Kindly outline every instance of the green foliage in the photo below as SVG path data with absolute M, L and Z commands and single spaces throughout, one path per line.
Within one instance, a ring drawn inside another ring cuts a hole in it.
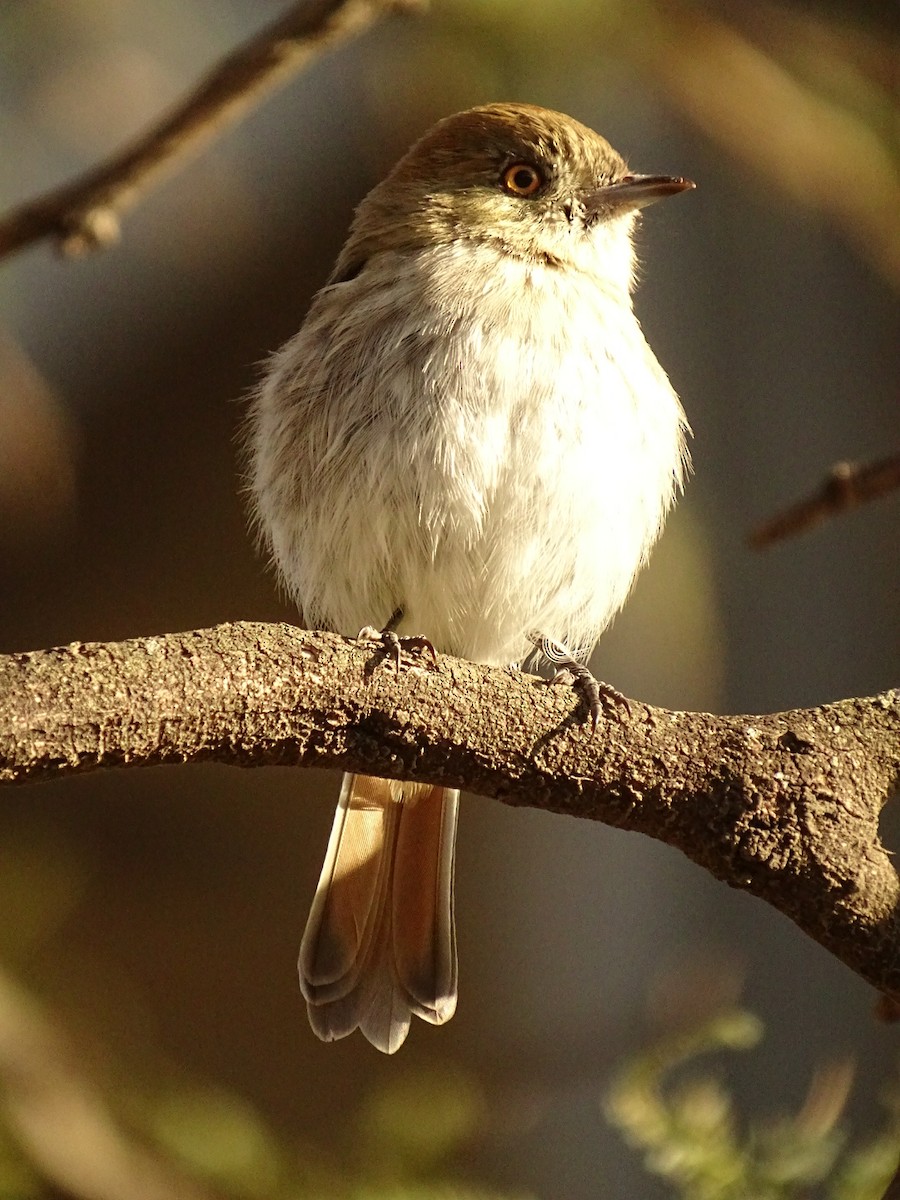
M 215 1089 L 194 1087 L 162 1096 L 146 1113 L 148 1130 L 165 1156 L 174 1158 L 186 1166 L 192 1175 L 223 1187 L 234 1194 L 253 1200 L 281 1195 L 280 1185 L 290 1173 L 285 1157 L 273 1135 L 250 1107 L 233 1094 Z
M 0 1200 L 36 1200 L 44 1194 L 44 1187 L 37 1172 L 28 1160 L 24 1151 L 5 1128 L 0 1125 Z
M 461 1070 L 402 1072 L 364 1101 L 356 1118 L 352 1148 L 339 1166 L 310 1148 L 292 1152 L 247 1104 L 230 1093 L 210 1087 L 180 1085 L 144 1104 L 137 1123 L 166 1161 L 179 1163 L 191 1179 L 214 1186 L 223 1194 L 242 1200 L 302 1200 L 306 1197 L 341 1200 L 529 1200 L 448 1179 L 444 1165 L 449 1155 L 460 1149 L 475 1132 L 487 1109 L 477 1082 Z
M 473 1079 L 459 1070 L 451 1068 L 439 1074 L 434 1071 L 402 1074 L 368 1099 L 361 1110 L 359 1121 L 365 1160 L 373 1165 L 406 1173 L 434 1170 L 437 1165 L 475 1133 L 486 1109 L 480 1091 Z
M 849 1146 L 847 1133 L 837 1126 L 850 1081 L 847 1067 L 825 1072 L 813 1083 L 807 1102 L 797 1115 L 770 1119 L 764 1124 L 741 1131 L 728 1093 L 712 1078 L 670 1082 L 670 1074 L 698 1055 L 720 1050 L 748 1050 L 757 1044 L 763 1032 L 757 1019 L 738 1010 L 718 1017 L 699 1030 L 661 1043 L 630 1062 L 614 1084 L 607 1099 L 607 1115 L 633 1147 L 642 1152 L 648 1170 L 669 1182 L 675 1194 L 687 1200 L 808 1200 L 814 1193 L 831 1200 L 881 1200 L 900 1154 L 900 1096 L 887 1097 L 884 1127 L 874 1138 L 857 1146 Z

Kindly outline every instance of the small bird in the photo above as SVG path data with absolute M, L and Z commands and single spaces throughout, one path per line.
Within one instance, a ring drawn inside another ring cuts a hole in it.
M 565 115 L 530 105 L 505 103 L 478 107 L 444 119 L 427 132 L 361 202 L 331 277 L 315 298 L 298 333 L 272 357 L 249 416 L 250 485 L 255 521 L 282 581 L 308 625 L 354 635 L 364 626 L 424 637 L 441 652 L 496 666 L 524 659 L 538 638 L 564 663 L 583 659 L 624 602 L 688 470 L 686 417 L 633 312 L 633 228 L 641 208 L 695 185 L 681 177 L 636 175 L 602 137 Z M 344 779 L 324 864 L 301 946 L 298 970 L 312 1028 L 326 1042 L 359 1030 L 381 1051 L 392 1054 L 405 1041 L 413 1015 L 438 1025 L 452 1017 L 457 1004 L 457 958 L 453 903 L 458 791 L 349 773 Z

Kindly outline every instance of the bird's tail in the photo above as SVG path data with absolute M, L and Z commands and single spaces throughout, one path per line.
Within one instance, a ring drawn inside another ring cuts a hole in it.
M 394 1053 L 407 1037 L 412 1014 L 439 1025 L 452 1017 L 457 1003 L 457 964 L 453 898 L 455 847 L 459 791 L 423 784 L 391 781 L 369 776 L 345 774 L 323 867 L 302 941 L 299 962 L 300 981 L 314 1032 L 325 1042 L 341 1038 L 358 1028 L 381 1052 Z

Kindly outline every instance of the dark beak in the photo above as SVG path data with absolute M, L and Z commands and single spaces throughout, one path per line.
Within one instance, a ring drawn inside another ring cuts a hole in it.
M 642 175 L 626 175 L 617 181 L 597 189 L 585 198 L 585 207 L 588 213 L 595 215 L 604 210 L 638 210 L 668 196 L 695 188 L 695 182 L 681 177 Z

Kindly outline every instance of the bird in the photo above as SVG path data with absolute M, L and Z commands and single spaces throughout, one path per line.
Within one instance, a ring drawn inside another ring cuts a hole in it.
M 688 424 L 680 402 L 645 338 L 632 305 L 636 266 L 633 232 L 642 208 L 695 185 L 678 176 L 634 174 L 604 138 L 570 116 L 525 103 L 493 103 L 446 117 L 425 133 L 357 207 L 345 245 L 295 336 L 269 358 L 251 403 L 247 422 L 248 488 L 258 536 L 306 626 L 356 636 L 361 629 L 384 629 L 386 639 L 423 638 L 437 651 L 496 666 L 522 661 L 539 641 L 559 663 L 582 664 L 626 598 L 689 471 Z M 442 1025 L 456 1010 L 458 983 L 453 880 L 459 795 L 454 789 L 348 772 L 343 781 L 324 863 L 301 944 L 298 974 L 312 1029 L 325 1042 L 359 1031 L 379 1050 L 392 1055 L 406 1039 L 413 1016 Z

